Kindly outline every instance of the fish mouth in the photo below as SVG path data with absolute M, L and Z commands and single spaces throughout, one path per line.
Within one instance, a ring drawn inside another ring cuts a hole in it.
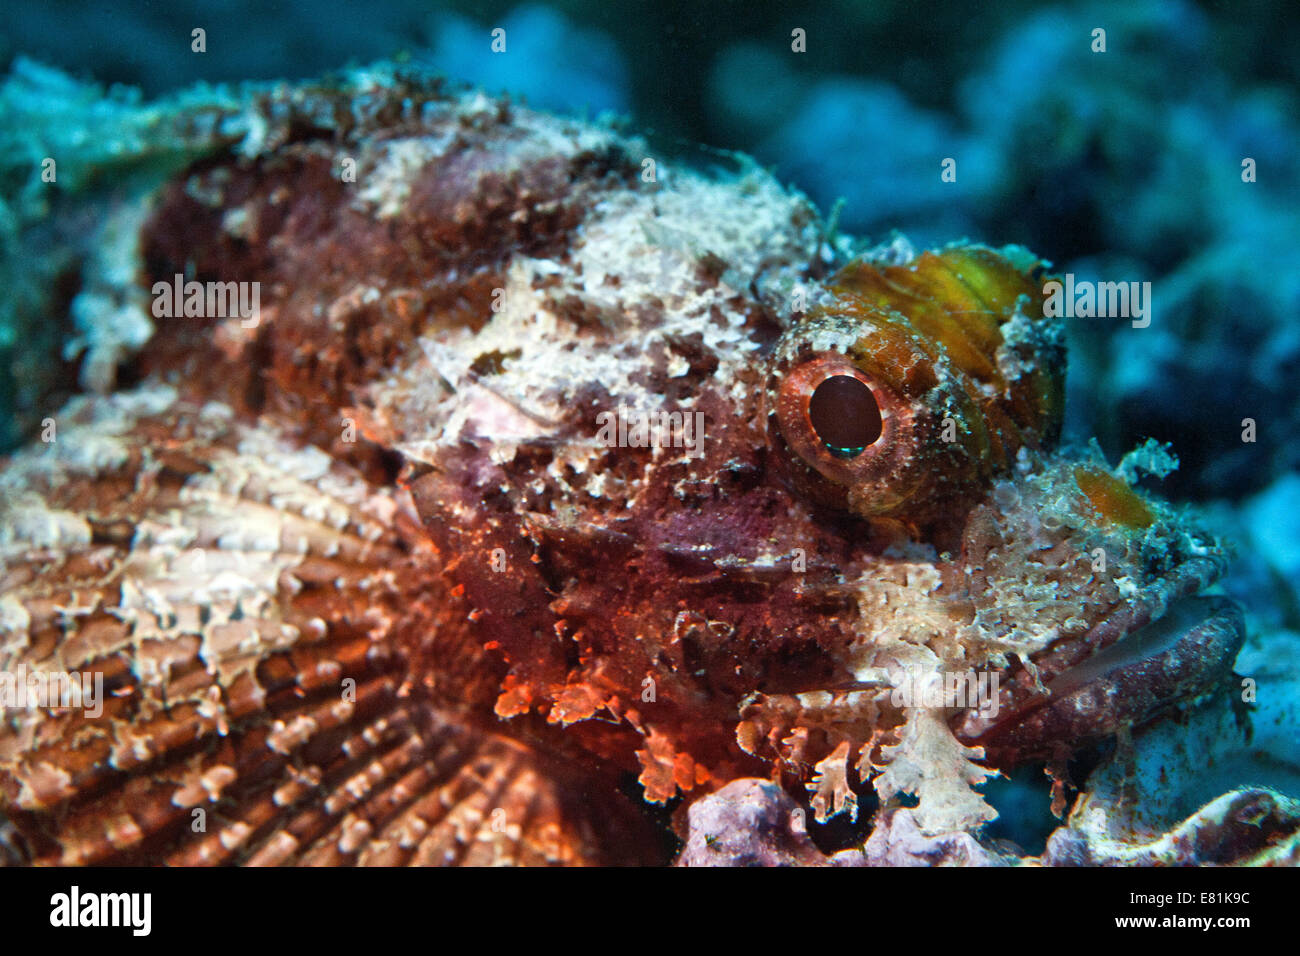
M 1192 575 L 1181 588 L 1163 589 L 1161 594 L 1126 605 L 1094 625 L 1083 637 L 1058 642 L 1031 659 L 1039 680 L 1022 662 L 1012 666 L 995 707 L 967 711 L 956 719 L 953 731 L 967 744 L 983 746 L 988 763 L 1002 767 L 1035 760 L 1060 761 L 1087 745 L 1158 717 L 1176 704 L 1192 702 L 1225 687 L 1244 638 L 1244 617 L 1238 604 L 1223 596 L 1201 594 Z

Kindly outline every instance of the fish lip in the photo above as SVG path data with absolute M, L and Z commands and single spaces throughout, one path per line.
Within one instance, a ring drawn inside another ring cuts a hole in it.
M 997 708 L 971 709 L 956 717 L 952 729 L 965 743 L 984 746 L 989 763 L 1006 766 L 1037 759 L 1058 759 L 1125 726 L 1142 724 L 1177 702 L 1203 696 L 1226 678 L 1244 639 L 1244 619 L 1239 605 L 1224 596 L 1203 594 L 1222 569 L 1220 562 L 1207 559 L 1187 565 L 1152 593 L 1137 597 L 1097 623 L 1082 637 L 1057 642 L 1031 659 L 1040 672 L 1041 688 L 1023 665 L 1000 688 Z

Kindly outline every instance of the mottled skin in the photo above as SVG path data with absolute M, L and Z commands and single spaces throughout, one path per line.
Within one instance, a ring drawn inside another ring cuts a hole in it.
M 665 848 L 623 793 L 627 779 L 652 804 L 713 790 L 740 776 L 778 776 L 794 794 L 806 783 L 818 817 L 856 811 L 856 794 L 871 778 L 883 800 L 911 792 L 928 831 L 973 829 L 993 814 L 971 788 L 994 766 L 1065 758 L 1081 746 L 1218 687 L 1240 643 L 1240 616 L 1220 602 L 1184 605 L 1159 652 L 1073 669 L 1214 580 L 1223 561 L 1215 543 L 1092 458 L 1057 453 L 1063 364 L 1060 329 L 1041 316 L 1041 265 L 1025 252 L 965 246 L 919 257 L 898 245 L 846 266 L 808 204 L 754 169 L 721 183 L 659 163 L 658 182 L 643 178 L 645 145 L 601 129 L 392 80 L 250 99 L 274 134 L 235 155 L 216 150 L 159 190 L 140 238 L 142 288 L 172 277 L 261 283 L 262 317 L 254 329 L 226 316 L 158 321 L 154 337 L 121 376 L 125 390 L 60 413 L 70 426 L 55 449 L 25 452 L 6 476 L 4 614 L 7 661 L 112 672 L 115 698 L 104 718 L 8 713 L 0 750 L 0 789 L 16 858 L 84 862 L 578 862 L 664 859 Z M 818 458 L 817 435 L 788 380 L 809 361 L 860 369 L 888 420 L 880 442 L 849 463 Z M 890 691 L 916 673 L 995 668 L 1002 677 L 1001 717 L 893 702 Z M 597 441 L 597 416 L 619 407 L 704 414 L 702 455 L 677 447 L 607 447 Z M 205 834 L 191 832 L 195 806 L 216 818 Z M 795 289 L 807 294 L 807 312 L 789 311 Z

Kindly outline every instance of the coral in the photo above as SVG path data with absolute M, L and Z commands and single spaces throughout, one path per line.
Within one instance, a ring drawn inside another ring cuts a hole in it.
M 1019 859 L 988 848 L 962 829 L 933 837 L 925 835 L 918 828 L 911 811 L 902 807 L 882 813 L 868 841 L 862 846 L 824 856 L 807 836 L 804 811 L 773 782 L 754 779 L 740 779 L 693 803 L 689 808 L 687 841 L 674 862 L 678 866 L 1000 866 Z
M 715 793 L 694 802 L 689 809 L 689 834 L 685 845 L 675 861 L 677 866 L 803 866 L 824 864 L 824 858 L 806 834 L 801 810 L 780 787 L 768 781 L 740 778 Z
M 918 827 L 913 813 L 904 807 L 883 813 L 866 844 L 859 849 L 841 851 L 831 856 L 829 863 L 840 866 L 1002 866 L 1021 862 L 1013 854 L 985 845 L 963 829 L 934 836 L 927 835 Z
M 1300 865 L 1300 805 L 1296 800 L 1264 788 L 1239 789 L 1216 797 L 1185 820 L 1170 821 L 1167 832 L 1132 831 L 1125 820 L 1127 800 L 1090 794 L 1081 799 L 1068 824 L 1053 832 L 1041 857 L 1026 856 L 1012 846 L 977 838 L 962 827 L 931 834 L 919 828 L 911 809 L 897 808 L 881 812 L 869 839 L 859 846 L 824 855 L 801 830 L 801 810 L 776 786 L 761 780 L 739 780 L 690 806 L 688 839 L 675 864 L 679 866 L 836 866 L 840 867 L 1025 866 L 1170 866 L 1215 865 L 1290 866 Z
M 1126 828 L 1122 810 L 1118 813 L 1089 797 L 1081 801 L 1071 817 L 1071 826 L 1054 832 L 1043 858 L 1043 864 L 1072 866 L 1121 865 L 1175 866 L 1204 865 L 1300 866 L 1300 802 L 1268 789 L 1244 789 L 1221 795 L 1164 834 L 1136 834 Z

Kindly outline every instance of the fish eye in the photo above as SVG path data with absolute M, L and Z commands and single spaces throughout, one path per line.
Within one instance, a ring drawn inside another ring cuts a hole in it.
M 1044 264 L 1016 253 L 956 244 L 899 265 L 859 258 L 826 280 L 816 307 L 792 319 L 768 357 L 765 411 L 771 461 L 789 488 L 815 503 L 864 517 L 899 519 L 919 527 L 946 522 L 981 495 L 993 475 L 1012 466 L 1020 448 L 1050 445 L 1059 433 L 1063 395 L 1063 337 L 1059 325 L 1044 315 L 1038 270 Z
M 880 438 L 882 427 L 880 407 L 870 387 L 859 378 L 844 374 L 835 374 L 828 377 L 815 387 L 808 402 L 807 415 L 812 428 L 827 450 L 837 458 L 849 460 L 857 457 Z
M 826 505 L 874 515 L 891 511 L 916 487 L 916 468 L 924 463 L 925 453 L 918 455 L 911 402 L 888 385 L 877 370 L 860 367 L 849 355 L 833 350 L 799 352 L 774 368 L 769 385 L 769 434 L 778 453 L 777 464 L 800 491 Z

